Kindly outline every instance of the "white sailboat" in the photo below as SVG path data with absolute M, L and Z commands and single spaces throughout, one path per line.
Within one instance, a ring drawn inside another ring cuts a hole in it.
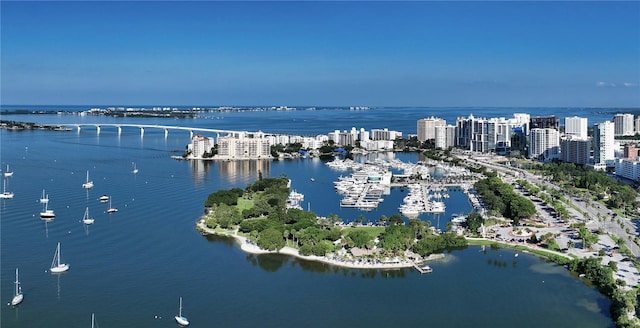
M 87 206 L 85 212 L 82 222 L 85 224 L 89 225 L 94 223 L 94 219 L 89 217 L 89 209 Z
M 86 182 L 82 184 L 82 187 L 86 189 L 89 189 L 93 187 L 94 185 L 92 181 L 90 181 L 89 176 L 89 172 L 87 169 Z
M 95 318 L 94 313 L 92 313 L 91 322 L 91 327 L 94 328 L 95 322 Z
M 100 196 L 98 200 L 101 202 L 105 202 L 109 200 L 110 197 L 107 195 L 104 195 Z
M 4 176 L 7 177 L 11 177 L 13 174 L 13 172 L 9 170 L 9 166 L 7 163 L 7 168 L 5 172 L 4 171 Z
M 23 301 L 23 295 L 21 289 L 20 283 L 18 277 L 18 268 L 16 268 L 16 274 L 15 289 L 15 293 L 13 299 L 12 297 L 11 306 L 15 306 L 19 304 Z
M 69 265 L 67 264 L 61 263 L 60 244 L 59 242 L 58 242 L 55 254 L 51 265 L 50 272 L 53 273 L 59 273 L 67 271 L 69 269 Z
M 182 297 L 180 297 L 180 300 L 179 313 L 175 318 L 176 322 L 182 326 L 188 326 L 189 324 L 189 322 L 187 318 L 183 316 L 182 315 Z
M 139 171 L 137 168 L 136 164 L 137 163 L 133 162 L 133 167 L 134 167 L 132 171 L 133 174 L 137 174 Z
M 40 203 L 43 204 L 47 203 L 49 199 L 48 200 L 48 196 L 45 196 L 45 191 L 43 188 L 43 192 L 42 195 L 40 199 Z
M 48 208 L 48 193 L 46 196 L 47 201 L 43 203 L 45 204 L 44 205 L 43 212 L 40 212 L 40 217 L 44 219 L 48 219 L 55 218 L 55 213 L 53 210 L 49 209 Z
M 117 212 L 119 210 L 116 208 L 112 207 L 111 202 L 111 196 L 109 199 L 109 208 L 107 209 L 107 213 L 109 213 L 109 214 Z
M 14 197 L 14 193 L 6 191 L 6 178 L 3 182 L 3 192 L 4 193 L 0 194 L 0 198 L 5 199 L 9 199 Z

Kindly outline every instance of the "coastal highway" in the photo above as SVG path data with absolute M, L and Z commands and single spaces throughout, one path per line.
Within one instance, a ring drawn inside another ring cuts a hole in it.
M 543 177 L 538 176 L 524 170 L 522 170 L 496 162 L 503 162 L 509 160 L 501 156 L 476 154 L 470 155 L 462 155 L 458 154 L 457 156 L 470 163 L 481 165 L 501 173 L 506 178 L 512 177 L 510 183 L 518 179 L 522 179 L 538 185 L 545 185 L 553 188 L 563 193 L 580 212 L 588 213 L 588 220 L 580 215 L 580 217 L 590 228 L 603 228 L 607 233 L 623 238 L 627 247 L 637 259 L 640 255 L 640 247 L 632 241 L 631 237 L 626 231 L 627 227 L 635 236 L 637 228 L 632 220 L 625 218 L 619 217 L 613 212 L 601 204 L 588 202 L 584 199 L 567 195 L 563 190 Z M 602 223 L 598 222 L 598 216 L 604 219 Z M 617 218 L 621 220 L 622 226 L 617 222 Z

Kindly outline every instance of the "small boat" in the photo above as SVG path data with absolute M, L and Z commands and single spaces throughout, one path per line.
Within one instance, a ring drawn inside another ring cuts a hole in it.
M 310 178 L 311 183 L 312 182 L 315 182 L 315 178 Z
M 11 306 L 15 306 L 19 304 L 23 301 L 23 295 L 21 289 L 20 283 L 18 277 L 18 268 L 16 268 L 16 274 L 15 289 L 15 293 L 13 299 L 12 297 Z
M 182 297 L 180 297 L 179 315 L 175 316 L 175 319 L 178 324 L 182 326 L 188 326 L 189 324 L 189 322 L 187 318 L 183 316 L 182 315 Z
M 137 163 L 133 162 L 133 167 L 134 167 L 132 171 L 133 174 L 137 174 L 139 171 L 136 166 L 136 164 Z
M 0 196 L 1 199 L 9 199 L 14 197 L 14 193 L 6 191 L 6 178 L 3 182 L 3 192 Z
M 110 214 L 113 213 L 117 212 L 119 210 L 116 208 L 112 207 L 111 202 L 111 198 L 109 198 L 109 207 L 106 212 Z
M 94 223 L 94 219 L 89 217 L 89 210 L 87 206 L 86 209 L 84 216 L 82 220 L 83 223 L 89 225 Z
M 428 265 L 423 265 L 421 268 L 422 271 L 420 272 L 425 273 L 430 273 L 434 270 Z
M 5 172 L 4 171 L 4 176 L 7 177 L 11 177 L 13 174 L 13 172 L 9 170 L 9 166 L 7 163 L 7 168 Z
M 43 188 L 43 192 L 42 195 L 40 199 L 40 203 L 43 204 L 47 203 L 49 199 L 47 198 L 49 197 L 45 196 L 45 191 Z
M 53 258 L 50 270 L 51 273 L 60 273 L 69 270 L 69 265 L 67 264 L 61 263 L 60 245 L 59 241 L 57 245 L 56 251 Z
M 90 181 L 89 176 L 89 171 L 87 170 L 86 178 L 86 182 L 82 184 L 82 187 L 86 189 L 89 189 L 93 187 L 94 185 L 92 181 Z
M 101 202 L 105 202 L 109 201 L 110 197 L 107 195 L 104 195 L 100 196 L 98 200 Z
M 48 209 L 48 194 L 47 196 L 47 200 L 44 204 L 44 207 L 43 212 L 40 212 L 40 217 L 46 219 L 55 218 L 55 212 L 52 210 Z

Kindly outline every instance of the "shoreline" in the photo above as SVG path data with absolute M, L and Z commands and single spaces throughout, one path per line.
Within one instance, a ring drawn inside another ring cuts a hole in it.
M 196 224 L 199 230 L 203 233 L 214 235 L 231 237 L 239 244 L 242 251 L 252 254 L 283 254 L 310 261 L 314 261 L 346 268 L 359 269 L 395 269 L 412 268 L 419 265 L 412 260 L 403 260 L 399 262 L 389 263 L 374 263 L 355 261 L 342 261 L 331 257 L 310 255 L 302 255 L 294 248 L 286 246 L 277 251 L 271 251 L 263 249 L 259 247 L 245 237 L 235 234 L 221 233 L 207 227 L 206 226 L 203 219 L 199 219 Z M 428 258 L 424 260 L 430 260 Z

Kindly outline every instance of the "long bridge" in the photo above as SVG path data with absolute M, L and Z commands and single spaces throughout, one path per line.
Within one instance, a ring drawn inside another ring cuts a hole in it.
M 79 134 L 83 127 L 88 127 L 95 128 L 98 135 L 100 134 L 102 127 L 113 127 L 117 128 L 118 136 L 120 136 L 123 128 L 131 127 L 139 129 L 142 138 L 144 135 L 145 129 L 159 129 L 164 130 L 165 138 L 168 137 L 169 130 L 174 130 L 189 131 L 190 135 L 190 138 L 193 138 L 195 132 L 204 132 L 215 133 L 219 136 L 221 134 L 225 134 L 234 136 L 247 135 L 249 136 L 260 133 L 266 135 L 272 135 L 267 133 L 259 132 L 240 131 L 216 129 L 191 127 L 160 125 L 132 124 L 119 124 L 97 123 L 65 123 L 61 124 L 54 124 L 57 126 L 77 129 Z

